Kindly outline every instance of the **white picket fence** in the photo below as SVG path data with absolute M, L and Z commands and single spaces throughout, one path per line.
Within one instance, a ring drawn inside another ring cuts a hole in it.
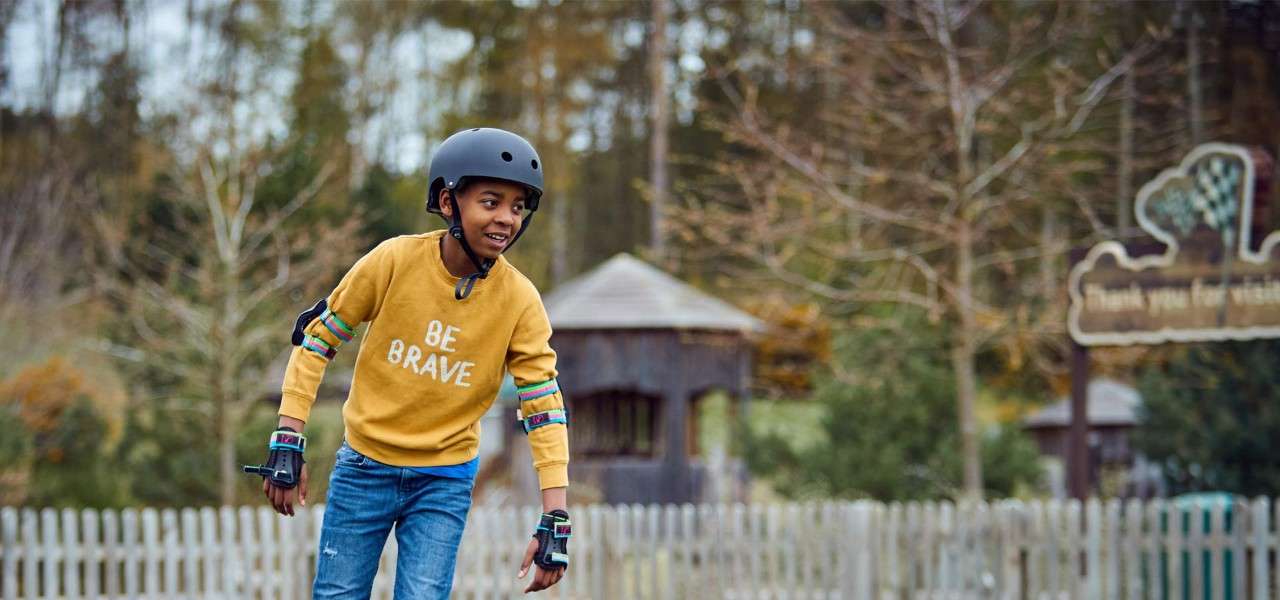
M 545 594 L 558 598 L 629 599 L 635 598 L 942 599 L 1276 599 L 1277 515 L 1270 499 L 1200 509 L 1161 502 L 998 502 L 956 506 L 949 503 L 892 505 L 869 502 L 763 505 L 586 506 L 573 508 L 572 566 L 562 583 Z M 178 599 L 307 598 L 323 507 L 305 509 L 295 518 L 279 517 L 263 506 L 219 509 L 141 510 L 0 509 L 0 589 L 3 599 L 122 598 Z M 537 510 L 477 509 L 472 510 L 459 559 L 454 594 L 456 598 L 509 598 L 519 596 L 525 582 L 515 577 Z M 374 598 L 390 598 L 396 551 L 392 535 L 375 585 Z

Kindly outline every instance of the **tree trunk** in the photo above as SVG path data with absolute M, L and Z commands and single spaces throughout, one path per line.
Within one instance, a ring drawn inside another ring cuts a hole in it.
M 219 424 L 219 461 L 221 500 L 224 507 L 235 503 L 235 491 L 234 480 L 236 476 L 235 453 L 235 427 L 239 419 L 235 407 L 238 400 L 237 377 L 238 366 L 234 361 L 239 330 L 237 325 L 241 309 L 239 304 L 237 268 L 239 261 L 240 238 L 232 231 L 227 231 L 229 252 L 222 264 L 223 308 L 222 318 L 213 320 L 215 349 L 215 375 L 217 379 L 214 401 L 218 408 Z M 240 202 L 249 202 L 247 198 L 236 198 Z
M 1200 22 L 1198 11 L 1194 4 L 1184 5 L 1187 18 L 1187 47 L 1188 89 L 1189 101 L 1188 106 L 1191 141 L 1191 147 L 1201 144 L 1203 140 L 1202 105 L 1202 97 L 1200 75 L 1200 64 L 1201 60 L 1199 42 L 1198 30 Z
M 973 244 L 971 224 L 962 220 L 957 230 L 957 290 L 959 295 L 957 308 L 959 323 L 952 345 L 952 363 L 956 383 L 957 405 L 964 470 L 964 495 L 967 500 L 980 500 L 983 495 L 981 457 L 975 411 L 977 392 L 975 361 L 977 328 L 972 300 L 973 290 Z
M 1135 75 L 1130 71 L 1123 76 L 1122 85 L 1121 110 L 1119 128 L 1119 151 L 1117 191 L 1117 225 L 1119 237 L 1123 239 L 1128 236 L 1132 227 L 1132 191 L 1134 140 L 1134 130 L 1133 121 L 1135 89 Z
M 1052 306 L 1058 292 L 1056 267 L 1058 239 L 1058 231 L 1057 216 L 1052 207 L 1047 205 L 1042 208 L 1042 219 L 1039 245 L 1040 249 L 1040 292 L 1045 301 L 1045 306 Z
M 223 506 L 233 505 L 235 497 L 234 488 L 235 467 L 234 458 L 234 429 L 231 417 L 230 407 L 219 401 L 220 410 L 218 412 L 219 422 L 218 426 L 219 454 L 220 499 Z
M 668 0 L 652 0 L 652 10 L 653 28 L 649 51 L 649 62 L 651 81 L 651 106 L 652 128 L 650 139 L 650 182 L 652 190 L 652 203 L 650 209 L 651 250 L 655 261 L 666 268 L 668 260 L 664 232 L 663 216 L 668 194 L 668 181 L 667 164 L 669 151 L 668 131 L 669 109 L 666 69 L 667 42 L 666 37 Z

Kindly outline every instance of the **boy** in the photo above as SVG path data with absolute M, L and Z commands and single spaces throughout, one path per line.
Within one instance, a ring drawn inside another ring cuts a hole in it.
M 568 565 L 569 520 L 566 509 L 568 448 L 565 413 L 556 381 L 555 354 L 549 345 L 550 325 L 535 287 L 501 256 L 526 229 L 542 195 L 542 167 L 535 149 L 520 136 L 499 129 L 477 128 L 456 133 L 443 143 L 431 163 L 427 210 L 447 219 L 450 230 L 388 239 L 357 262 L 330 295 L 299 316 L 283 387 L 278 430 L 272 435 L 267 466 L 245 470 L 264 475 L 263 491 L 279 513 L 292 516 L 295 502 L 305 506 L 307 478 L 301 455 L 306 443 L 301 434 L 325 367 L 360 322 L 370 322 L 358 355 L 352 385 L 343 410 L 345 436 L 331 477 L 320 540 L 314 598 L 368 598 L 386 537 L 394 524 L 399 550 L 394 591 L 396 598 L 448 598 L 478 462 L 479 421 L 497 396 L 505 367 L 519 386 L 520 408 L 541 487 L 544 513 L 525 554 L 519 577 L 536 561 L 536 573 L 524 592 L 542 590 L 558 582 Z

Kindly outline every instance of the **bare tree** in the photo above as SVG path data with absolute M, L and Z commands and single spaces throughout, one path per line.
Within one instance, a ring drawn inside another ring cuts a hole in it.
M 11 316 L 5 309 L 21 304 L 46 307 L 59 299 L 68 278 L 64 266 L 75 256 L 68 256 L 78 220 L 76 216 L 89 205 L 87 191 L 80 187 L 70 165 L 52 158 L 41 171 L 21 177 L 6 177 L 0 188 L 6 208 L 0 215 L 0 315 Z
M 264 206 L 255 195 L 259 182 L 269 174 L 269 156 L 264 153 L 234 154 L 220 158 L 204 147 L 190 166 L 173 174 L 175 184 L 164 199 L 164 209 L 175 217 L 171 227 L 149 227 L 140 232 L 104 213 L 97 221 L 98 235 L 114 258 L 115 273 L 101 284 L 122 308 L 134 335 L 132 344 L 107 346 L 118 357 L 144 361 L 178 383 L 167 393 L 167 400 L 210 417 L 218 447 L 220 501 L 233 503 L 237 469 L 234 452 L 235 433 L 254 403 L 273 391 L 266 388 L 271 359 L 288 350 L 288 320 L 280 311 L 297 307 L 292 294 L 311 299 L 333 283 L 341 268 L 353 261 L 357 248 L 358 217 L 338 227 L 303 228 L 295 223 L 298 210 L 314 197 L 333 169 L 328 166 L 282 206 Z
M 949 351 L 956 387 L 966 497 L 980 497 L 982 490 L 975 359 L 981 349 L 1041 323 L 1061 320 L 1058 312 L 1043 308 L 1045 299 L 1035 282 L 1052 286 L 1053 277 L 1027 277 L 1028 285 L 1007 285 L 1020 270 L 1046 269 L 1044 260 L 1060 256 L 1068 246 L 1045 207 L 1079 204 L 1079 175 L 1096 175 L 1106 167 L 1095 155 L 1073 153 L 1073 143 L 1091 133 L 1092 115 L 1111 87 L 1151 47 L 1147 43 L 1099 60 L 1088 39 L 1106 16 L 1096 5 L 1068 2 L 1017 6 L 935 0 L 906 3 L 886 2 L 875 11 L 824 3 L 809 4 L 816 39 L 809 52 L 789 57 L 792 80 L 811 81 L 835 101 L 816 103 L 802 114 L 772 112 L 749 65 L 724 78 L 723 90 L 734 100 L 734 113 L 724 121 L 724 134 L 746 151 L 714 166 L 735 193 L 697 194 L 681 219 L 694 235 L 749 267 L 751 277 L 761 273 L 794 289 L 835 304 L 885 303 L 918 308 L 949 325 Z
M 653 0 L 651 9 L 652 19 L 652 30 L 649 42 L 649 61 L 651 93 L 650 106 L 651 116 L 650 153 L 650 184 L 652 188 L 652 203 L 650 209 L 650 248 L 654 260 L 665 266 L 668 258 L 666 245 L 663 212 L 667 203 L 668 187 L 668 175 L 667 168 L 669 140 L 669 87 L 667 81 L 668 51 L 667 34 L 668 0 Z

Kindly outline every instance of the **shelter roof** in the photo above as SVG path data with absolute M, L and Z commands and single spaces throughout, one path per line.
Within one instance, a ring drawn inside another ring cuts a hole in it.
M 609 329 L 692 329 L 754 332 L 765 329 L 761 321 L 723 301 L 707 294 L 626 253 L 620 253 L 588 272 L 561 285 L 543 298 L 554 330 Z
M 1099 378 L 1091 381 L 1088 387 L 1087 398 L 1088 421 L 1090 426 L 1137 425 L 1137 410 L 1142 401 L 1139 393 L 1131 386 L 1106 378 Z M 1045 428 L 1066 427 L 1070 425 L 1071 409 L 1070 397 L 1064 397 L 1052 404 L 1041 409 L 1023 420 L 1024 428 Z

